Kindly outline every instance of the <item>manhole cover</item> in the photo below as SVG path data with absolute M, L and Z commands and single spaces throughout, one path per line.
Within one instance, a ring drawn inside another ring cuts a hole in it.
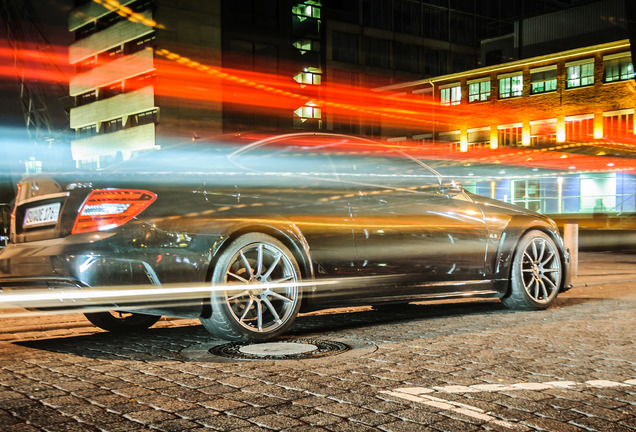
M 277 342 L 261 343 L 238 342 L 219 345 L 214 347 L 209 350 L 211 354 L 222 357 L 234 359 L 257 360 L 295 360 L 329 356 L 347 351 L 349 347 L 343 343 L 337 342 L 314 339 L 294 339 Z

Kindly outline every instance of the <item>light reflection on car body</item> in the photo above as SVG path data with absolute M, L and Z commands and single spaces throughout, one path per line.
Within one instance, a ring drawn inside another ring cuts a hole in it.
M 112 304 L 94 300 L 91 305 L 147 314 L 200 318 L 207 329 L 221 338 L 264 340 L 285 332 L 299 311 L 353 304 L 368 304 L 462 296 L 500 297 L 507 306 L 530 309 L 547 308 L 559 291 L 569 288 L 569 258 L 553 221 L 542 215 L 467 192 L 416 158 L 426 155 L 407 155 L 397 147 L 343 135 L 302 133 L 267 138 L 251 144 L 246 138 L 224 139 L 217 143 L 196 143 L 162 150 L 99 172 L 27 177 L 20 183 L 9 246 L 0 254 L 0 286 L 5 291 L 29 288 L 63 289 L 139 285 L 163 286 L 238 283 L 245 289 L 207 293 L 178 302 L 151 297 L 133 302 L 113 297 Z M 112 212 L 129 206 L 108 202 L 131 203 L 151 194 L 157 198 L 130 220 L 104 226 L 77 212 L 90 201 L 92 211 Z M 22 226 L 27 208 L 61 202 L 59 223 L 28 228 Z M 121 320 L 101 313 L 86 316 L 101 327 L 114 330 L 149 326 L 154 319 L 136 313 Z M 349 283 L 307 286 L 299 281 L 330 280 L 334 278 L 351 278 Z M 74 231 L 78 217 L 85 217 L 88 232 Z M 278 281 L 282 288 L 269 288 Z

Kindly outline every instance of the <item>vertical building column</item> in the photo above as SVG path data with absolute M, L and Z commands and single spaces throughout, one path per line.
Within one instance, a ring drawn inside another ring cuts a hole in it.
M 530 144 L 530 124 L 529 120 L 525 119 L 524 118 L 522 125 L 522 145 L 527 146 L 531 145 Z
M 565 117 L 565 115 L 561 114 L 557 116 L 556 135 L 556 139 L 557 143 L 562 143 L 566 141 Z
M 490 149 L 494 150 L 498 148 L 498 130 L 497 125 L 491 125 L 490 128 Z
M 595 139 L 599 139 L 603 138 L 604 132 L 603 127 L 604 129 L 604 120 L 603 113 L 601 112 L 595 112 L 594 114 L 593 125 L 593 138 Z
M 468 135 L 467 128 L 466 126 L 462 126 L 460 130 L 460 151 L 463 152 L 467 152 L 468 150 Z

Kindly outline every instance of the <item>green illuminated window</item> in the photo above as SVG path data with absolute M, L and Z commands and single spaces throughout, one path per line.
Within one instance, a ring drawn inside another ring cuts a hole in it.
M 443 105 L 457 105 L 461 103 L 461 88 L 460 84 L 455 86 L 445 87 L 440 90 L 440 103 Z
M 499 78 L 499 99 L 522 96 L 523 92 L 523 77 L 521 71 L 519 74 L 510 76 L 503 77 Z
M 631 56 L 625 56 L 623 57 L 607 60 L 605 62 L 605 82 L 610 82 L 626 80 L 634 78 L 634 71 Z
M 567 66 L 567 88 L 573 88 L 591 85 L 594 84 L 594 63 L 592 59 L 589 63 Z
M 557 83 L 556 68 L 537 72 L 531 72 L 531 94 L 535 94 L 556 91 Z
M 300 84 L 317 85 L 321 85 L 321 79 L 322 77 L 320 68 L 314 68 L 310 67 L 304 69 L 304 71 L 294 76 L 294 80 Z
M 475 102 L 486 101 L 490 100 L 491 92 L 491 83 L 489 79 L 485 81 L 470 83 L 468 86 L 469 93 L 468 98 L 469 103 Z
M 306 2 L 298 4 L 292 7 L 292 13 L 298 17 L 302 21 L 308 18 L 320 19 L 321 17 L 320 1 L 306 1 Z

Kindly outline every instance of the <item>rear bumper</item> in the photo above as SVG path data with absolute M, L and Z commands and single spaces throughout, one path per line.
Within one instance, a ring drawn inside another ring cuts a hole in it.
M 143 309 L 148 313 L 159 315 L 197 317 L 201 314 L 204 296 L 195 299 L 191 297 L 181 302 L 174 296 L 167 302 L 160 299 L 161 295 L 157 294 L 164 284 L 191 283 L 198 281 L 208 268 L 202 269 L 201 257 L 192 251 L 167 249 L 119 250 L 104 239 L 96 242 L 80 242 L 72 236 L 68 238 L 31 242 L 27 244 L 10 244 L 0 251 L 0 302 L 10 303 L 16 306 L 34 309 L 93 307 L 118 309 L 122 310 Z M 145 290 L 149 293 L 136 296 L 130 294 L 130 290 Z M 12 299 L 21 299 L 16 304 Z

